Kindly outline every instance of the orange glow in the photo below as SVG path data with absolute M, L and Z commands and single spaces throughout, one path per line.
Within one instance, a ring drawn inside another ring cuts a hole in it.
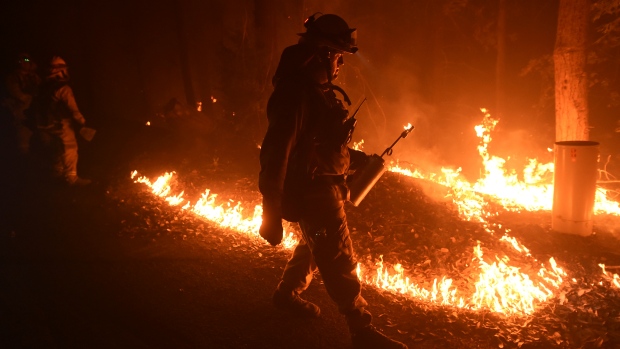
M 476 309 L 485 308 L 508 314 L 528 314 L 534 311 L 536 302 L 542 302 L 553 296 L 552 288 L 558 288 L 566 274 L 550 260 L 551 272 L 543 266 L 535 278 L 539 280 L 536 284 L 527 274 L 521 273 L 519 269 L 508 265 L 507 257 L 488 263 L 484 261 L 481 248 L 478 246 L 474 248 L 476 258 L 471 261 L 479 266 L 480 274 L 475 294 L 457 296 L 458 290 L 452 286 L 452 279 L 445 277 L 435 279 L 430 287 L 423 287 L 412 282 L 405 274 L 404 268 L 399 264 L 387 268 L 380 259 L 375 269 L 368 269 L 358 265 L 357 272 L 360 280 L 375 287 L 407 297 L 462 308 Z M 186 202 L 182 209 L 187 210 L 224 228 L 228 228 L 259 239 L 258 230 L 262 221 L 262 209 L 260 205 L 255 206 L 253 213 L 244 216 L 241 203 L 232 204 L 231 200 L 225 200 L 223 204 L 216 203 L 217 195 L 206 190 L 194 205 Z M 171 206 L 178 206 L 184 203 L 183 192 L 177 195 L 170 195 L 172 182 L 175 172 L 166 173 L 153 182 L 134 171 L 131 176 L 135 183 L 142 183 L 149 187 L 154 195 L 164 198 Z M 290 230 L 283 240 L 283 248 L 290 249 L 297 245 L 294 233 Z M 528 251 L 525 247 L 512 238 L 504 237 L 514 249 Z
M 493 119 L 486 109 L 481 109 L 484 115 L 482 124 L 475 126 L 475 130 L 480 142 L 478 149 L 485 170 L 483 177 L 477 180 L 473 185 L 459 176 L 461 169 L 442 169 L 442 175 L 431 173 L 425 175 L 416 169 L 412 170 L 400 167 L 398 163 L 392 165 L 389 170 L 409 176 L 432 181 L 448 187 L 453 190 L 454 200 L 460 211 L 468 220 L 484 221 L 480 218 L 494 216 L 494 213 L 485 211 L 486 201 L 482 195 L 492 196 L 493 200 L 501 203 L 506 210 L 518 212 L 522 210 L 532 211 L 551 210 L 553 198 L 553 181 L 554 163 L 541 163 L 534 159 L 528 159 L 529 164 L 519 174 L 516 170 L 504 168 L 505 159 L 489 154 L 488 146 L 492 139 L 491 134 L 499 120 Z M 607 214 L 620 215 L 620 207 L 618 202 L 612 201 L 607 198 L 607 189 L 597 188 L 594 210 L 595 214 Z
M 353 149 L 357 150 L 362 151 L 363 146 L 364 142 L 363 138 L 360 142 L 353 142 L 353 144 L 352 149 Z
M 483 123 L 474 128 L 480 140 L 478 148 L 485 170 L 483 177 L 473 184 L 460 177 L 461 169 L 442 168 L 441 174 L 425 173 L 421 170 L 400 167 L 397 161 L 389 167 L 390 171 L 440 184 L 448 188 L 448 196 L 456 206 L 462 219 L 479 223 L 490 234 L 497 237 L 509 248 L 523 255 L 522 263 L 527 260 L 532 268 L 525 268 L 528 272 L 510 264 L 510 259 L 505 255 L 484 256 L 480 243 L 473 248 L 474 256 L 469 265 L 475 266 L 478 274 L 475 285 L 475 291 L 465 294 L 453 285 L 453 280 L 445 276 L 427 282 L 423 285 L 414 284 L 401 264 L 386 266 L 381 258 L 372 269 L 358 264 L 357 273 L 362 282 L 380 289 L 410 298 L 467 309 L 488 309 L 495 312 L 511 315 L 531 314 L 544 302 L 557 297 L 557 293 L 569 275 L 551 258 L 544 264 L 532 257 L 528 248 L 509 234 L 510 230 L 487 220 L 498 214 L 488 210 L 490 200 L 501 203 L 506 210 L 518 211 L 550 210 L 553 194 L 552 179 L 553 163 L 543 164 L 532 158 L 519 177 L 514 170 L 509 171 L 504 168 L 505 160 L 488 153 L 488 144 L 492 141 L 491 132 L 498 122 L 483 109 L 484 117 Z M 258 232 L 261 223 L 262 207 L 258 204 L 251 213 L 245 214 L 240 202 L 225 200 L 216 203 L 217 196 L 207 189 L 199 200 L 193 205 L 183 199 L 183 193 L 172 196 L 170 184 L 175 172 L 165 174 L 152 183 L 147 177 L 138 177 L 135 170 L 130 177 L 136 182 L 146 184 L 155 195 L 164 198 L 171 206 L 186 204 L 182 208 L 219 225 L 260 239 Z M 604 191 L 598 190 L 595 212 L 619 214 L 618 203 L 606 199 Z M 288 250 L 297 244 L 292 226 L 287 226 L 287 232 L 282 247 Z M 620 287 L 620 279 L 617 274 L 609 274 L 601 264 L 603 278 L 616 287 Z M 362 141 L 354 144 L 354 148 L 361 149 Z
M 608 281 L 617 288 L 620 288 L 620 276 L 617 274 L 612 274 L 610 273 L 605 270 L 605 265 L 603 264 L 599 264 L 599 267 L 601 267 L 604 276 L 607 281 Z
M 198 216 L 213 222 L 224 228 L 232 229 L 238 232 L 255 237 L 260 238 L 258 231 L 262 221 L 262 206 L 259 205 L 255 206 L 253 213 L 246 218 L 243 214 L 243 209 L 240 202 L 232 205 L 231 200 L 227 200 L 223 203 L 216 203 L 217 194 L 212 194 L 208 188 L 205 191 L 194 205 L 183 198 L 184 191 L 177 195 L 170 195 L 171 189 L 171 181 L 176 173 L 172 172 L 166 173 L 158 178 L 155 182 L 151 182 L 148 178 L 138 175 L 137 171 L 132 171 L 131 176 L 135 183 L 141 183 L 149 187 L 154 195 L 161 197 L 172 206 L 179 206 L 184 203 L 183 210 L 187 210 L 192 212 Z M 282 243 L 285 248 L 292 248 L 298 243 L 292 231 L 285 235 Z

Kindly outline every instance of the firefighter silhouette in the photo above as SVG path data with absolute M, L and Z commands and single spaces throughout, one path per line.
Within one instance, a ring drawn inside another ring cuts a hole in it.
M 317 317 L 320 313 L 320 307 L 301 298 L 300 294 L 309 286 L 315 271 L 319 270 L 328 293 L 347 320 L 354 348 L 406 348 L 406 346 L 383 335 L 371 325 L 371 315 L 366 309 L 367 303 L 361 294 L 361 285 L 356 273 L 357 262 L 354 257 L 344 206 L 348 196 L 346 177 L 350 170 L 367 159 L 366 155 L 347 146 L 354 126 L 347 110 L 350 100 L 344 91 L 331 82 L 336 79 L 345 54 L 357 52 L 355 29 L 349 27 L 341 17 L 331 14 L 320 15 L 314 14 L 305 21 L 306 32 L 302 34 L 298 44 L 285 48 L 273 79 L 274 89 L 267 106 L 268 128 L 261 147 L 260 160 L 259 188 L 263 196 L 263 219 L 259 234 L 273 245 L 279 244 L 283 236 L 282 219 L 299 223 L 303 235 L 285 268 L 282 278 L 273 295 L 274 305 L 300 316 Z

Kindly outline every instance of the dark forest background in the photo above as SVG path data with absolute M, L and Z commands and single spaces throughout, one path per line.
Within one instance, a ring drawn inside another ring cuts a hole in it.
M 379 153 L 395 139 L 409 121 L 416 127 L 411 137 L 397 145 L 393 156 L 421 167 L 444 165 L 463 168 L 468 179 L 477 176 L 480 166 L 474 128 L 482 119 L 481 107 L 500 119 L 490 150 L 492 154 L 511 158 L 517 168 L 530 156 L 552 162 L 552 156 L 547 149 L 553 147 L 554 137 L 553 64 L 552 57 L 555 40 L 558 0 L 404 0 L 382 1 L 271 0 L 51 1 L 4 1 L 0 8 L 2 61 L 4 74 L 16 52 L 28 51 L 42 67 L 52 55 L 61 55 L 68 63 L 78 104 L 91 125 L 102 130 L 138 128 L 159 115 L 173 97 L 194 111 L 197 102 L 203 102 L 200 117 L 213 121 L 214 127 L 204 135 L 227 132 L 238 137 L 240 145 L 254 147 L 260 144 L 266 128 L 265 105 L 272 90 L 271 79 L 283 48 L 296 42 L 306 17 L 316 12 L 340 14 L 358 33 L 359 53 L 345 57 L 345 65 L 337 82 L 347 91 L 355 107 L 365 97 L 369 99 L 359 112 L 355 141 L 364 140 L 364 151 Z M 620 163 L 620 133 L 616 132 L 620 118 L 620 47 L 612 27 L 618 7 L 596 12 L 596 3 L 614 4 L 613 0 L 593 2 L 588 61 L 591 140 L 601 142 L 602 159 L 611 156 L 611 163 Z M 505 26 L 497 25 L 500 12 L 505 14 Z

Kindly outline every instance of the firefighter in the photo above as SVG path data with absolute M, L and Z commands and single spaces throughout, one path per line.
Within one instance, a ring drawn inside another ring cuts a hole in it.
M 10 130 L 11 148 L 21 155 L 22 160 L 29 152 L 33 126 L 27 115 L 33 100 L 37 94 L 38 89 L 41 81 L 36 71 L 37 66 L 28 53 L 20 53 L 17 57 L 15 69 L 7 77 L 5 81 L 5 96 L 2 101 L 3 107 L 8 111 L 10 119 L 8 123 Z
M 349 193 L 345 181 L 348 172 L 366 160 L 366 154 L 346 147 L 353 131 L 345 104 L 350 105 L 349 98 L 343 90 L 332 83 L 337 76 L 345 54 L 357 52 L 356 30 L 349 27 L 341 17 L 331 14 L 314 14 L 304 22 L 305 30 L 298 43 L 284 49 L 273 80 L 274 89 L 267 106 L 268 128 L 261 147 L 260 160 L 259 189 L 263 197 L 263 216 L 259 234 L 272 245 L 279 245 L 283 236 L 283 219 L 300 224 L 302 236 L 285 268 L 281 279 L 273 295 L 273 304 L 298 316 L 317 317 L 321 313 L 318 306 L 301 298 L 300 294 L 308 287 L 315 271 L 319 270 L 327 291 L 347 320 L 354 348 L 408 348 L 403 344 L 388 338 L 371 325 L 371 314 L 366 310 L 367 304 L 361 294 L 361 284 L 356 273 L 356 264 L 344 208 Z
M 38 101 L 37 122 L 37 127 L 40 132 L 41 140 L 51 157 L 54 176 L 72 186 L 81 186 L 90 184 L 91 180 L 80 178 L 77 173 L 78 147 L 75 130 L 85 126 L 85 118 L 78 109 L 72 89 L 68 84 L 69 76 L 66 62 L 61 57 L 55 56 L 51 60 L 47 75 L 42 85 Z

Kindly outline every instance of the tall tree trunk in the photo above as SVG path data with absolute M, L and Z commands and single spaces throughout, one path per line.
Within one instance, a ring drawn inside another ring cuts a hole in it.
M 556 141 L 588 140 L 589 136 L 588 122 L 587 77 L 585 70 L 586 56 L 586 43 L 589 13 L 590 7 L 589 0 L 560 0 L 559 5 L 556 41 L 554 53 L 555 85 L 556 137 Z
M 506 0 L 499 0 L 497 27 L 497 45 L 496 68 L 496 76 L 495 74 L 496 82 L 496 106 L 494 114 L 498 117 L 503 117 L 505 105 L 505 94 L 504 77 L 505 73 L 506 51 Z
M 175 20 L 175 25 L 177 33 L 178 44 L 181 72 L 187 105 L 191 108 L 196 108 L 196 101 L 191 71 L 190 70 L 188 45 L 184 15 L 181 0 L 177 0 L 173 2 L 173 12 Z
M 435 1 L 437 2 L 433 2 L 431 7 L 433 20 L 432 23 L 432 59 L 430 88 L 431 90 L 431 102 L 440 108 L 443 96 L 444 95 L 443 86 L 445 75 L 445 55 L 443 51 L 443 43 L 442 39 L 443 33 L 443 23 L 445 20 L 443 13 L 442 2 Z
M 268 86 L 266 90 L 271 91 L 271 78 L 275 69 L 273 64 L 275 52 L 275 49 L 278 37 L 278 33 L 276 19 L 281 19 L 281 4 L 275 1 L 268 2 L 260 0 L 254 0 L 254 20 L 256 32 L 256 44 L 260 59 L 260 61 L 254 63 L 263 68 L 258 73 L 256 78 L 259 79 L 260 84 L 263 89 Z

